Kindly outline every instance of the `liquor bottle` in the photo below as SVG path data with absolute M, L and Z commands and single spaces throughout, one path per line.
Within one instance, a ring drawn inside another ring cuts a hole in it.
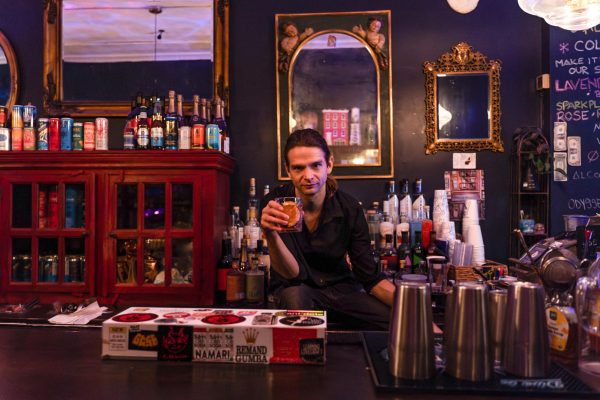
M 379 241 L 380 220 L 376 210 L 372 208 L 367 211 L 367 220 L 369 231 L 370 240 L 374 243 L 376 250 L 381 246 L 378 245 Z
M 389 277 L 393 277 L 397 268 L 398 258 L 397 253 L 393 245 L 393 234 L 387 234 L 385 238 L 385 244 L 380 253 L 380 261 L 382 264 L 382 272 Z
M 207 125 L 209 122 L 209 117 L 207 105 L 207 99 L 203 98 L 201 99 L 200 100 L 200 120 L 199 122 L 204 125 Z
M 227 232 L 224 232 L 222 242 L 222 254 L 217 266 L 217 280 L 216 303 L 218 305 L 225 304 L 227 288 L 227 275 L 232 268 L 232 255 L 231 250 L 232 246 L 232 242 Z
M 168 99 L 166 116 L 169 117 L 177 117 L 177 115 L 175 105 L 175 98 L 176 98 L 174 90 L 169 90 L 168 93 Z
M 248 220 L 244 228 L 244 234 L 248 237 L 249 241 L 248 246 L 252 250 L 256 248 L 258 239 L 260 238 L 260 226 L 256 217 L 256 207 L 251 207 L 249 210 Z
M 270 272 L 270 257 L 268 252 L 268 248 L 265 241 L 261 239 L 257 243 L 257 247 L 256 252 L 258 259 L 258 270 L 263 271 L 263 303 L 268 300 L 269 296 Z
M 226 304 L 230 306 L 239 306 L 244 302 L 245 298 L 246 277 L 245 273 L 241 269 L 241 263 L 232 263 L 232 269 L 227 273 L 226 290 Z
M 187 119 L 183 114 L 183 97 L 180 93 L 177 97 L 177 138 L 178 136 L 177 144 L 177 148 L 183 150 L 187 150 L 191 149 L 191 127 L 190 127 Z
M 422 262 L 424 262 L 424 250 L 422 246 L 421 239 L 421 231 L 415 231 L 415 243 L 411 250 L 411 256 L 412 272 L 415 273 L 421 272 L 418 270 L 420 267 Z
M 250 269 L 249 246 L 249 238 L 245 233 L 241 241 L 241 243 L 239 261 L 239 267 L 240 271 L 244 272 Z
M 426 203 L 422 191 L 422 179 L 419 178 L 414 181 L 414 191 L 413 195 L 415 199 L 412 206 L 413 220 L 420 221 L 425 220 L 425 207 Z
M 198 124 L 202 124 L 199 111 L 199 107 L 200 99 L 198 95 L 194 95 L 193 98 L 193 109 L 191 118 L 190 125 Z
M 265 295 L 264 289 L 265 281 L 264 283 L 265 275 L 264 270 L 259 268 L 259 261 L 258 257 L 253 257 L 252 260 L 250 269 L 246 273 L 246 299 L 247 303 L 254 304 L 260 304 L 264 303 Z
M 211 123 L 217 125 L 219 128 L 220 138 L 221 142 L 220 147 L 223 152 L 229 153 L 229 142 L 226 122 L 224 118 L 223 111 L 223 102 L 217 97 L 214 101 L 215 113 L 214 117 Z
M 156 150 L 160 150 L 164 149 L 164 125 L 162 111 L 162 103 L 160 98 L 156 97 L 153 106 L 153 110 L 151 130 L 151 148 Z
M 399 221 L 398 215 L 399 203 L 398 197 L 395 192 L 395 181 L 391 179 L 388 183 L 388 189 L 387 198 L 388 204 L 389 214 L 391 218 L 391 221 L 395 228 Z
M 375 240 L 371 240 L 370 243 L 371 255 L 375 263 L 375 265 L 380 266 L 380 251 L 377 249 Z
M 408 179 L 402 179 L 400 183 L 401 183 L 401 190 L 399 204 L 399 214 L 401 222 L 410 222 L 412 218 L 412 202 L 411 197 L 409 193 L 409 183 Z
M 384 201 L 384 209 L 383 218 L 379 224 L 380 244 L 380 248 L 384 247 L 385 241 L 388 234 L 393 236 L 394 230 L 394 226 L 391 220 L 391 218 L 387 212 L 387 201 Z
M 234 206 L 232 210 L 232 226 L 230 226 L 230 234 L 232 237 L 232 248 L 234 257 L 239 257 L 239 254 L 241 246 L 241 241 L 244 235 L 244 224 L 240 216 L 240 206 Z
M 164 119 L 164 125 L 165 147 L 166 150 L 176 150 L 178 142 L 177 139 L 178 126 L 177 125 L 177 117 L 175 107 L 175 91 L 169 89 L 168 95 L 168 99 L 166 115 Z
M 411 258 L 411 249 L 408 230 L 404 230 L 406 231 L 401 231 L 401 237 L 399 245 L 397 249 L 398 258 L 405 261 L 405 265 L 408 266 L 412 265 Z
M 436 242 L 436 232 L 431 230 L 430 234 L 430 238 L 429 243 L 427 247 L 427 256 L 431 256 L 440 255 L 441 253 L 438 248 L 435 242 Z
M 139 119 L 137 131 L 137 148 L 141 150 L 146 150 L 149 148 L 150 140 L 149 131 L 147 121 L 146 107 L 141 105 L 140 110 Z

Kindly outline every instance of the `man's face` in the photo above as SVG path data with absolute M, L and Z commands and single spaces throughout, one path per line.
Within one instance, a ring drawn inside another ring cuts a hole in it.
M 332 171 L 333 165 L 333 157 L 326 161 L 324 152 L 319 147 L 307 147 L 301 146 L 292 148 L 288 153 L 288 160 L 287 171 L 297 191 L 302 196 L 314 196 L 322 190 L 324 191 L 327 177 Z

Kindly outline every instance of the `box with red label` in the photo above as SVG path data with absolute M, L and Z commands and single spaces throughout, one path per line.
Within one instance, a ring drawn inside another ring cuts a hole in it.
M 150 359 L 154 360 L 267 364 L 272 363 L 325 364 L 326 326 L 326 313 L 321 311 L 238 309 L 188 308 L 132 307 L 104 322 L 102 329 L 102 358 Z

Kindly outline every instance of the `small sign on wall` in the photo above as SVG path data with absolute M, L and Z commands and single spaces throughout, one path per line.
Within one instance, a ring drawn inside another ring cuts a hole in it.
M 476 153 L 453 153 L 453 169 L 476 169 Z

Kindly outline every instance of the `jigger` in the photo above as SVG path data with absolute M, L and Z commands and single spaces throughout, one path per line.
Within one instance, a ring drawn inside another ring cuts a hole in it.
M 429 285 L 425 282 L 410 282 L 398 281 L 396 287 L 392 312 L 392 321 L 388 343 L 389 363 L 390 374 L 400 378 L 417 380 L 433 378 L 435 371 L 431 294 Z
M 547 330 L 545 308 L 545 293 L 542 285 L 528 282 L 514 282 L 508 289 L 504 331 L 504 344 L 502 362 L 503 367 L 506 372 L 522 377 L 547 377 L 550 367 L 548 334 Z
M 493 357 L 490 333 L 487 318 L 487 286 L 465 282 L 454 286 L 452 295 L 448 299 L 451 303 L 447 310 L 452 315 L 448 315 L 446 328 L 447 334 L 445 338 L 446 372 L 456 378 L 471 381 L 483 381 L 488 380 L 492 377 L 493 367 Z

